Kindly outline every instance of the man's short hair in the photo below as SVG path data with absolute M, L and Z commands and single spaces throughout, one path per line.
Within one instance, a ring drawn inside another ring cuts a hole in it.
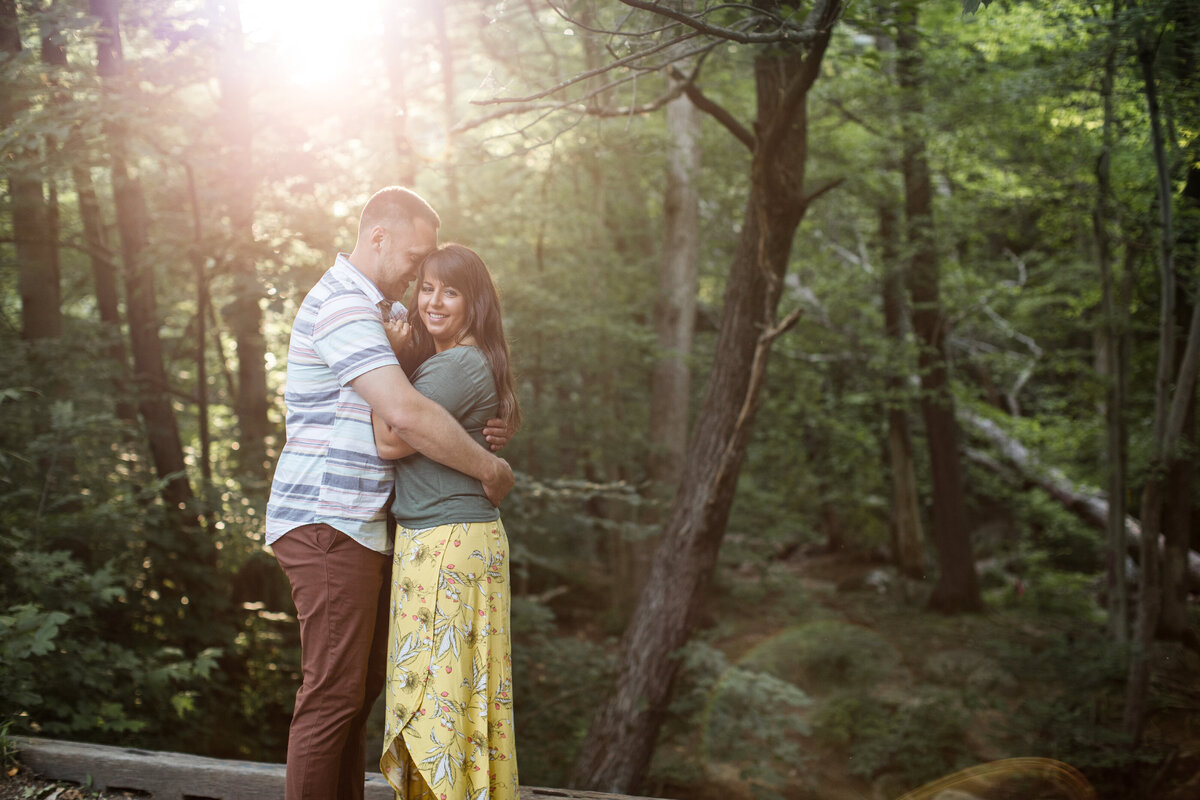
M 431 206 L 421 197 L 411 190 L 400 186 L 390 186 L 379 190 L 368 200 L 361 213 L 359 230 L 365 231 L 378 224 L 399 224 L 412 225 L 418 219 L 426 220 L 436 231 L 440 226 L 440 218 Z

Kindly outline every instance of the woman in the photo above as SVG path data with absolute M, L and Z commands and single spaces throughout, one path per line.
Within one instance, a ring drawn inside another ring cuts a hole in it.
M 395 540 L 389 641 L 386 726 L 381 770 L 401 798 L 426 800 L 516 800 L 518 794 L 511 687 L 508 543 L 497 509 L 488 501 L 479 482 L 415 453 L 378 418 L 373 420 L 377 450 L 383 458 L 395 461 L 396 495 L 392 510 L 398 524 Z M 389 335 L 415 388 L 444 406 L 483 444 L 482 429 L 488 418 L 499 417 L 515 432 L 520 420 L 496 289 L 484 262 L 470 248 L 450 243 L 432 252 L 421 265 L 407 323 L 400 323 Z

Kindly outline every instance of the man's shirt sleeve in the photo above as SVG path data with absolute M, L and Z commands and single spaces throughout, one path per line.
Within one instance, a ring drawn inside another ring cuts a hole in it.
M 313 345 L 318 355 L 328 366 L 343 387 L 364 373 L 383 366 L 399 364 L 388 342 L 381 323 L 379 309 L 357 293 L 346 292 L 332 295 L 323 302 L 317 314 L 313 330 Z

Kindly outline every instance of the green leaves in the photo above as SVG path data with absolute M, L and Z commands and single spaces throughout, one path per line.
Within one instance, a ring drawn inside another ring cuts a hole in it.
M 0 648 L 4 661 L 9 662 L 33 656 L 45 655 L 52 650 L 61 625 L 71 617 L 60 611 L 45 611 L 32 604 L 22 604 L 9 609 L 9 613 L 0 617 Z

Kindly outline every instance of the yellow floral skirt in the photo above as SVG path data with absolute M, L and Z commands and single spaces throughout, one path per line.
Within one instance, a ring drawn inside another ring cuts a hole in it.
M 512 701 L 508 541 L 501 521 L 450 524 L 424 530 L 397 529 L 393 565 L 386 701 L 386 722 L 381 770 L 401 799 L 416 800 L 517 800 L 518 788 Z

